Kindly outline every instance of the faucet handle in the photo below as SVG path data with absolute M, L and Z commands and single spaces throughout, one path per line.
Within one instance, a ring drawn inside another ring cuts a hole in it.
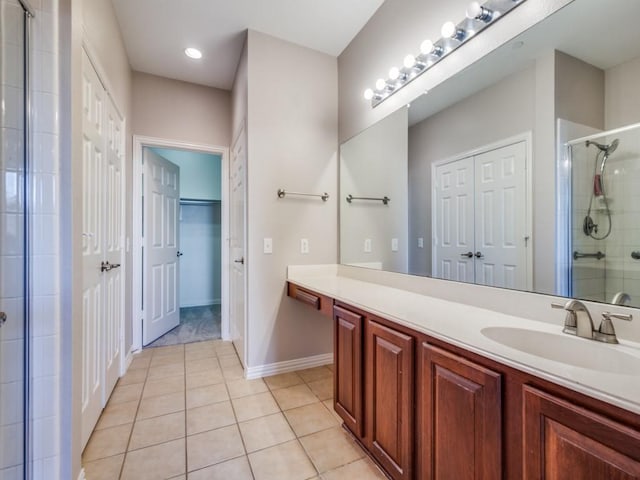
M 569 334 L 576 335 L 577 329 L 577 316 L 575 311 L 571 309 L 567 309 L 567 303 L 563 304 L 552 302 L 551 307 L 555 309 L 562 309 L 567 311 L 564 323 L 563 332 Z
M 615 318 L 628 321 L 632 320 L 632 314 L 620 314 L 609 312 L 603 312 L 602 315 L 603 318 L 597 332 L 595 339 L 608 343 L 615 344 L 619 343 L 617 339 L 613 323 L 610 318 Z
M 608 312 L 603 312 L 602 315 L 604 319 L 609 319 L 614 318 L 627 321 L 632 321 L 633 316 L 631 315 L 633 314 L 623 314 Z

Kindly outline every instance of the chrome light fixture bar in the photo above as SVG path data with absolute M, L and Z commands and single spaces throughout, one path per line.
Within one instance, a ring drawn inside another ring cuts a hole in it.
M 420 53 L 416 56 L 409 54 L 403 59 L 403 68 L 393 67 L 389 71 L 387 79 L 381 78 L 376 81 L 374 88 L 367 88 L 364 93 L 364 98 L 371 102 L 371 106 L 375 107 L 436 64 L 510 11 L 527 0 L 488 0 L 482 3 L 475 1 L 468 6 L 466 13 L 466 18 L 457 24 L 453 22 L 446 22 L 441 29 L 441 38 L 434 42 L 428 39 L 422 42 L 420 46 Z

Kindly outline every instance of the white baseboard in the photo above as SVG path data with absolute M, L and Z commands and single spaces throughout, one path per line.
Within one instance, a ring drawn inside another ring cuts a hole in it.
M 326 353 L 328 354 L 323 354 L 286 361 L 246 368 L 246 379 L 253 379 L 309 368 L 331 364 L 333 361 L 333 353 Z
M 82 468 L 79 473 L 78 478 L 77 480 L 87 480 L 85 475 L 85 471 L 84 468 Z
M 187 308 L 204 306 L 213 305 L 217 305 L 221 304 L 221 300 L 222 299 L 219 298 L 215 299 L 211 299 L 198 301 L 194 302 L 190 302 L 185 304 L 181 304 L 179 308 Z

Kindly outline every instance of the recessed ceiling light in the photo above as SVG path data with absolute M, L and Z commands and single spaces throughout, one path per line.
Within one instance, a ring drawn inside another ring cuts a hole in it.
M 202 57 L 202 52 L 196 48 L 190 47 L 184 50 L 185 55 L 193 59 L 201 59 Z

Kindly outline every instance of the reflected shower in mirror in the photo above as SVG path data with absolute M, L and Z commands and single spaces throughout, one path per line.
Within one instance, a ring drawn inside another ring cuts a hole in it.
M 622 0 L 605 4 L 599 0 L 575 0 L 557 12 L 506 43 L 388 117 L 344 143 L 341 148 L 340 249 L 341 263 L 465 282 L 640 306 L 640 288 L 636 289 L 634 267 L 640 269 L 640 224 L 630 210 L 640 199 L 631 186 L 640 180 L 635 164 L 619 163 L 637 153 L 634 124 L 640 122 L 640 34 L 634 23 L 640 16 L 640 1 Z M 347 194 L 391 198 L 389 204 L 347 203 Z M 619 26 L 613 34 L 597 35 L 604 17 Z M 616 186 L 624 178 L 627 184 Z
M 640 178 L 640 124 L 569 141 L 571 165 L 572 192 L 571 199 L 572 230 L 571 234 L 572 248 L 570 276 L 571 295 L 579 298 L 640 307 L 640 255 L 636 255 L 640 248 L 640 193 L 637 188 Z

